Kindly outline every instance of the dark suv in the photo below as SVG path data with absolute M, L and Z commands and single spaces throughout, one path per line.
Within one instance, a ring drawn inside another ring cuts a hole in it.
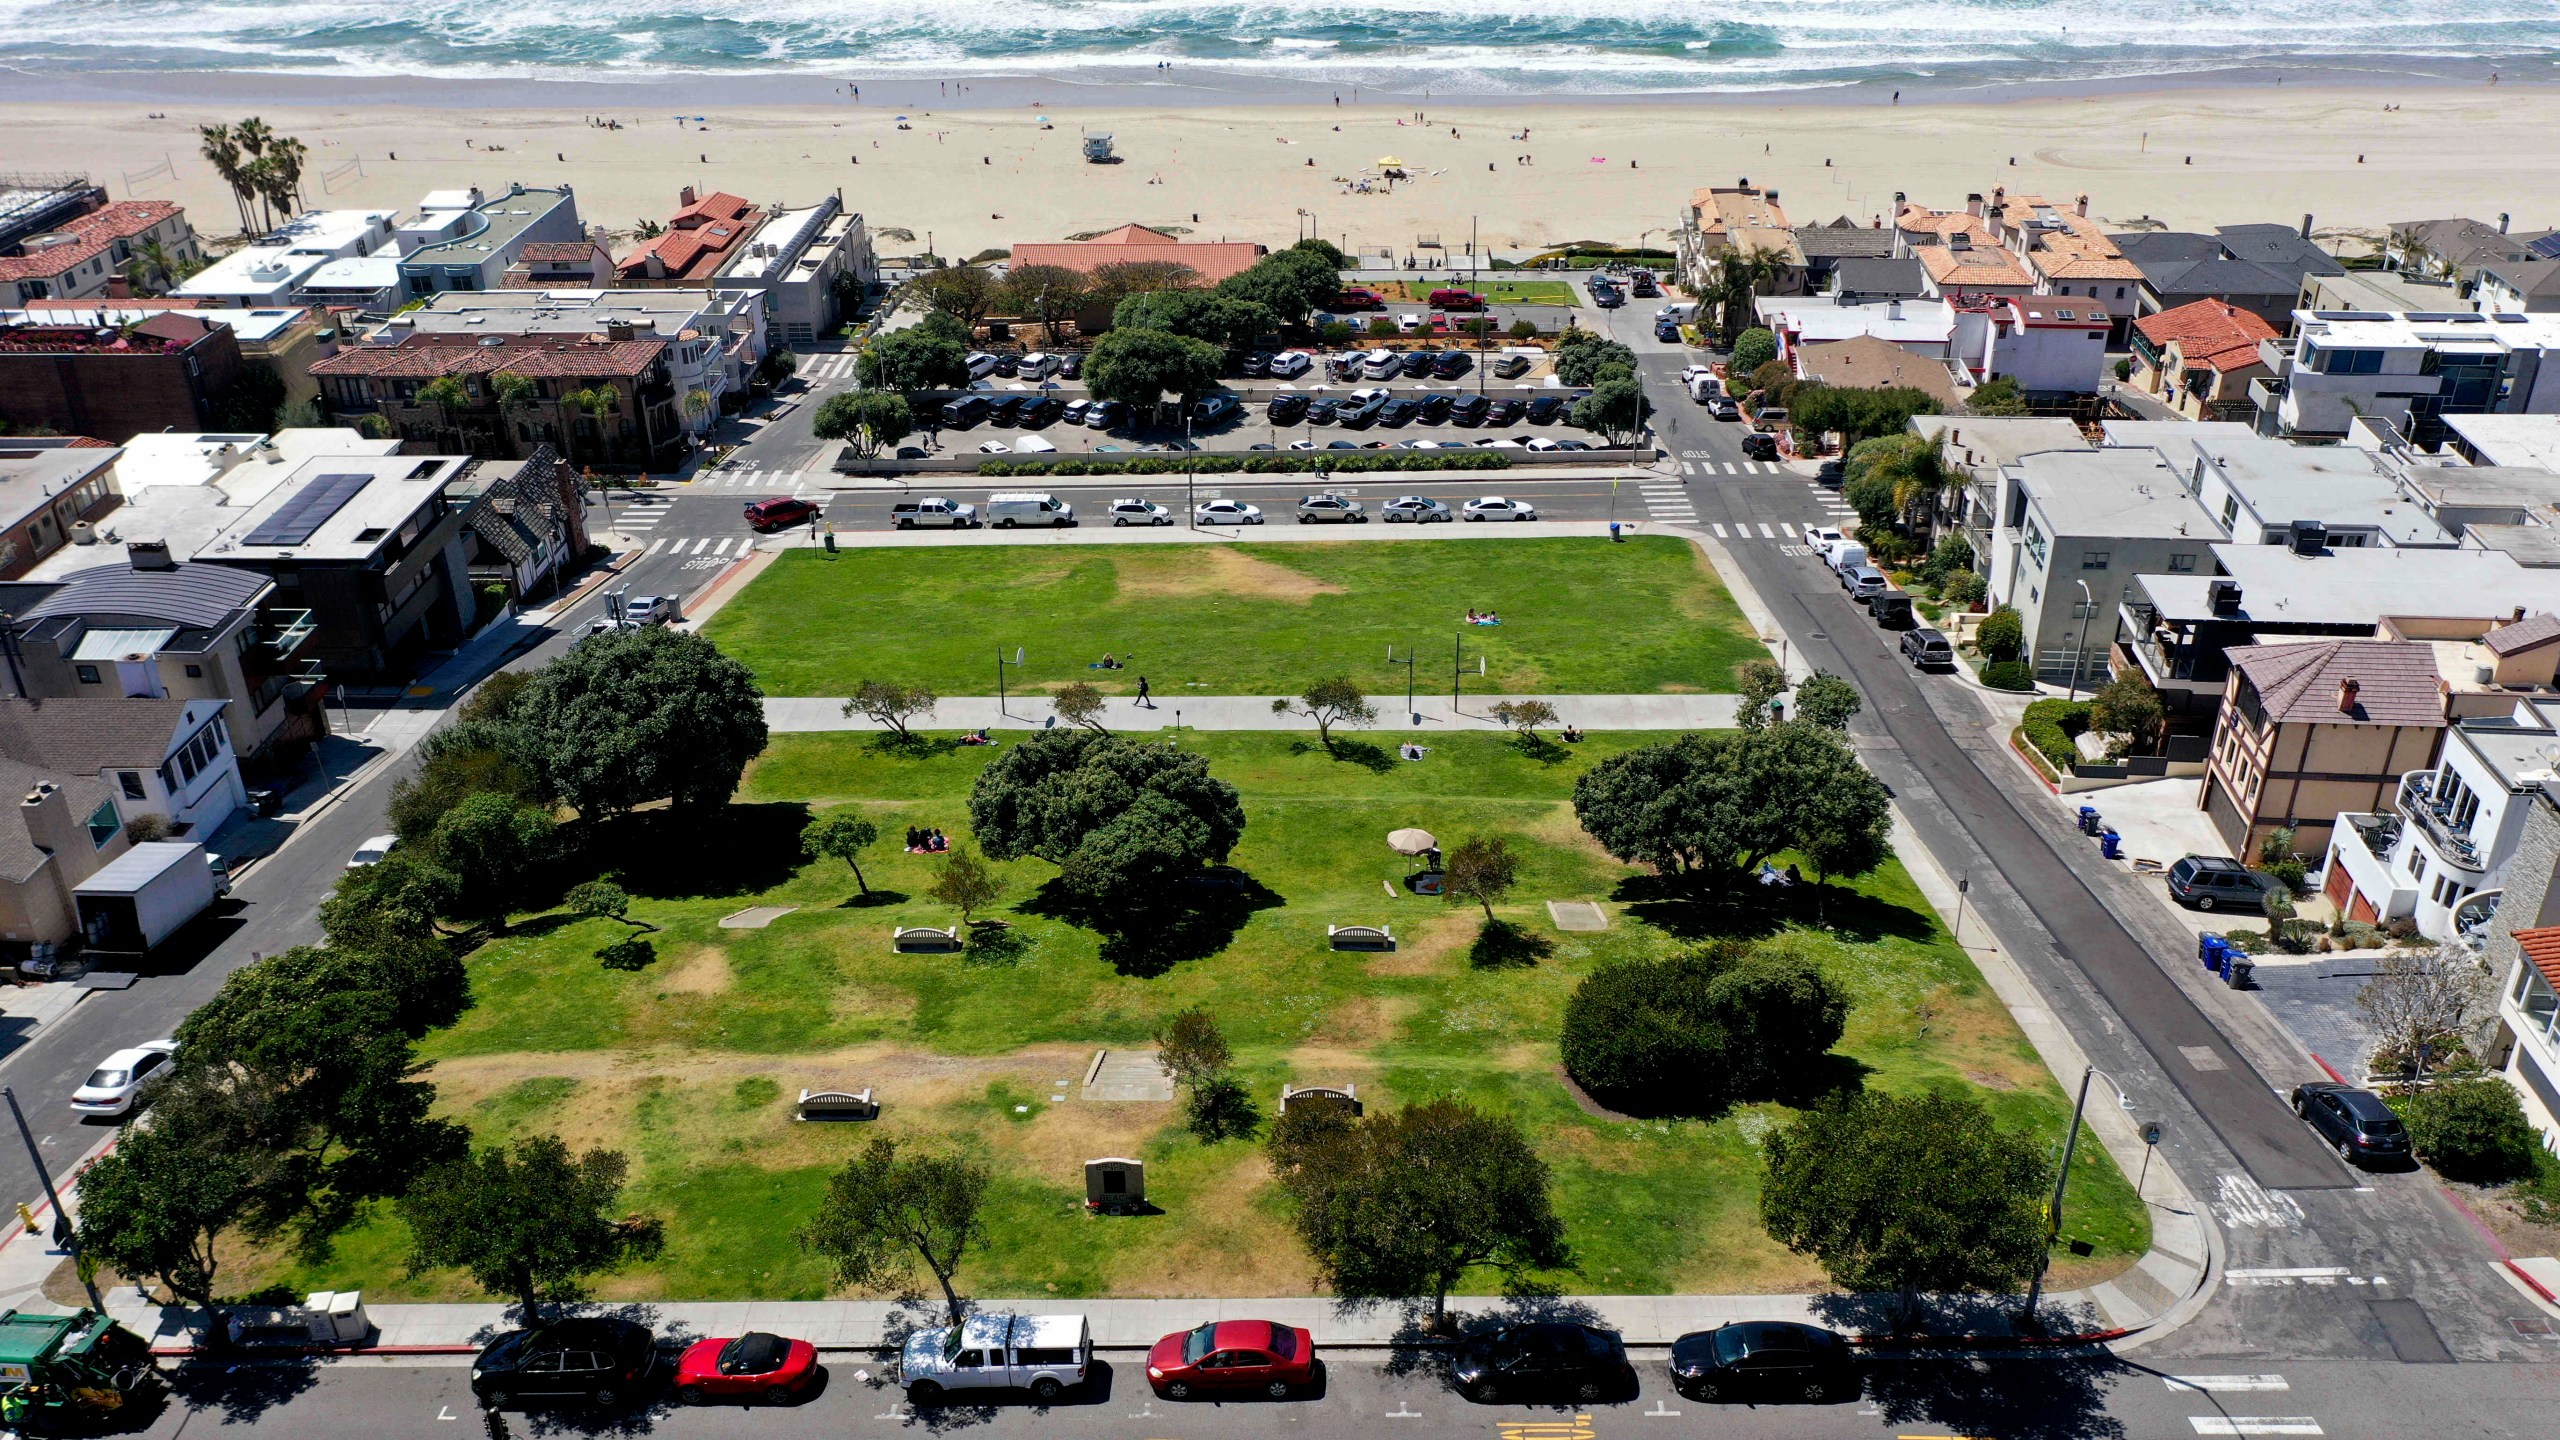
M 1541 1322 L 1508 1326 L 1469 1338 L 1455 1352 L 1449 1375 L 1466 1398 L 1482 1404 L 1536 1400 L 1575 1400 L 1593 1402 L 1630 1395 L 1634 1388 L 1622 1339 L 1613 1331 L 1573 1323 Z
M 2355 1165 L 2408 1162 L 2412 1157 L 2411 1140 L 2399 1117 L 2378 1097 L 2368 1091 L 2336 1083 L 2320 1082 L 2298 1086 L 2291 1095 L 2294 1111 L 2334 1146 L 2341 1159 Z
M 2218 857 L 2190 855 L 2170 865 L 2167 876 L 2170 895 L 2182 905 L 2201 911 L 2231 908 L 2246 913 L 2263 911 L 2266 882 L 2236 861 Z

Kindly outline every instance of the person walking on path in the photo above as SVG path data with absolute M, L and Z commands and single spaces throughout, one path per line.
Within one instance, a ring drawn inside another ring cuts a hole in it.
M 1138 676 L 1137 681 L 1137 703 L 1141 708 L 1156 709 L 1151 700 L 1149 681 L 1143 676 Z

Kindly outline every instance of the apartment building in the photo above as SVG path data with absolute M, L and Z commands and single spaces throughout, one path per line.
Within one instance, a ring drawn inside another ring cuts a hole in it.
M 231 327 L 182 311 L 168 311 L 114 329 L 28 319 L 0 328 L 0 421 L 18 430 L 44 430 L 117 442 L 142 432 L 209 429 L 218 423 L 218 409 L 241 379 L 245 360 Z
M 386 320 L 356 342 L 368 346 L 399 346 L 418 336 L 605 343 L 617 339 L 664 339 L 669 380 L 679 398 L 678 416 L 687 431 L 701 435 L 724 413 L 733 413 L 747 403 L 750 381 L 773 345 L 765 297 L 756 290 L 725 285 L 712 289 L 508 289 L 485 292 L 446 292 Z M 694 408 L 684 406 L 681 399 L 698 391 L 704 399 Z
M 0 252 L 0 308 L 49 299 L 73 300 L 131 291 L 136 286 L 161 289 L 176 282 L 175 270 L 201 259 L 201 249 L 181 206 L 169 201 L 141 200 L 110 204 L 17 242 L 15 254 Z
M 808 207 L 776 207 L 748 238 L 744 248 L 718 270 L 721 287 L 761 291 L 774 329 L 783 344 L 808 345 L 833 332 L 877 275 L 877 266 L 862 215 L 844 210 L 840 197 L 831 195 Z
M 118 497 L 112 489 L 112 474 L 121 450 L 82 438 L 77 440 L 16 440 L 0 437 L 0 581 L 16 580 L 51 554 L 74 541 L 80 528 L 113 507 Z
M 2227 533 L 2188 492 L 2182 475 L 2155 449 L 2118 448 L 2032 452 L 2003 467 L 2006 513 L 1999 529 L 2013 548 L 1987 571 L 1993 602 L 2018 610 L 2039 681 L 2094 689 L 2110 677 L 2106 655 L 2115 638 L 2116 614 L 2144 575 L 2210 573 L 2213 548 Z
M 315 364 L 313 371 L 338 416 L 380 414 L 408 443 L 498 459 L 525 459 L 535 445 L 550 445 L 570 463 L 583 468 L 626 471 L 675 469 L 691 449 L 671 371 L 668 339 L 641 338 L 636 328 L 608 326 L 606 339 L 545 335 L 415 334 L 395 345 L 356 345 Z M 499 375 L 513 375 L 531 382 L 531 390 L 512 404 L 502 396 Z M 450 378 L 458 389 L 428 389 Z
M 2254 856 L 2271 832 L 2290 828 L 2294 853 L 2317 855 L 2326 852 L 2339 814 L 2375 811 L 2394 796 L 2405 774 L 2435 764 L 2447 725 L 2442 682 L 2431 646 L 2390 640 L 2330 639 L 2249 646 L 2232 652 L 2225 694 L 2216 722 L 2197 801 L 2233 855 Z
M 485 291 L 499 289 L 528 244 L 579 241 L 587 239 L 571 187 L 534 188 L 512 183 L 502 195 L 486 196 L 478 189 L 432 192 L 422 200 L 419 215 L 400 227 L 399 276 L 409 298 L 416 299 L 447 291 Z
M 387 210 L 313 210 L 297 215 L 251 245 L 235 250 L 178 285 L 170 294 L 208 306 L 252 309 L 293 307 L 295 293 L 313 273 L 332 261 L 397 252 L 396 214 Z
M 2444 440 L 2446 416 L 2560 412 L 2560 314 L 2496 314 L 2455 311 L 2432 312 L 2296 311 L 2292 340 L 2261 347 L 2275 373 L 2250 385 L 2260 430 L 2288 437 L 2343 436 L 2358 419 L 2390 423 L 2421 449 L 2433 449 Z

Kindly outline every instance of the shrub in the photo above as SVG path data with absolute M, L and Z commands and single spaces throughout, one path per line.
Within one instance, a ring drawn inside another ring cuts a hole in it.
M 1987 579 L 1979 573 L 1967 570 L 1953 573 L 1941 584 L 1941 597 L 1949 603 L 1968 608 L 1982 602 L 1987 596 Z
M 2476 1183 L 2500 1183 L 2524 1178 L 2535 1173 L 2536 1136 L 2511 1087 L 2494 1077 L 2448 1081 L 2414 1094 L 2394 1098 L 2391 1103 L 2409 1129 L 2415 1152 L 2448 1179 Z
M 2307 868 L 2302 861 L 2290 857 L 2264 868 L 2266 873 L 2284 881 L 2288 888 L 2298 892 L 2303 889 L 2307 876 Z
M 2057 699 L 2044 699 L 2030 703 L 2024 713 L 2021 729 L 2026 740 L 2058 770 L 2066 769 L 2081 758 L 2074 739 L 2089 729 L 2091 706 L 2088 702 L 2068 702 Z
M 1583 980 L 1567 1003 L 1561 1038 L 1562 1060 L 1575 1081 L 1604 1103 L 1630 1113 L 1707 1116 L 1735 1102 L 1796 1094 L 1812 1077 L 1818 1059 L 1841 1037 L 1848 999 L 1815 965 L 1797 955 L 1727 943 L 1695 949 L 1660 961 L 1639 961 L 1605 967 Z
M 1774 334 L 1765 328 L 1755 327 L 1743 330 L 1735 341 L 1728 367 L 1728 374 L 1739 377 L 1745 377 L 1776 358 L 1777 348 Z
M 1985 664 L 1981 673 L 1982 682 L 1989 688 L 2014 692 L 2028 692 L 2036 688 L 2032 667 L 2021 661 L 2009 660 Z
M 1985 659 L 1994 663 L 2019 660 L 2024 645 L 2023 622 L 2014 609 L 2005 605 L 1988 615 L 1977 629 L 1976 642 Z

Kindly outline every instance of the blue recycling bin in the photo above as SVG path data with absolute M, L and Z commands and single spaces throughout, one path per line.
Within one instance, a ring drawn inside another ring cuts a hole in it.
M 2120 859 L 2120 834 L 2111 827 L 2100 832 L 2099 838 L 2102 857 L 2109 860 Z
M 2095 835 L 2099 828 L 2100 813 L 2094 806 L 2082 805 L 2077 808 L 2077 827 L 2082 834 Z
M 2227 956 L 2229 947 L 2223 936 L 2208 932 L 2199 936 L 2199 960 L 2205 968 L 2219 970 Z

